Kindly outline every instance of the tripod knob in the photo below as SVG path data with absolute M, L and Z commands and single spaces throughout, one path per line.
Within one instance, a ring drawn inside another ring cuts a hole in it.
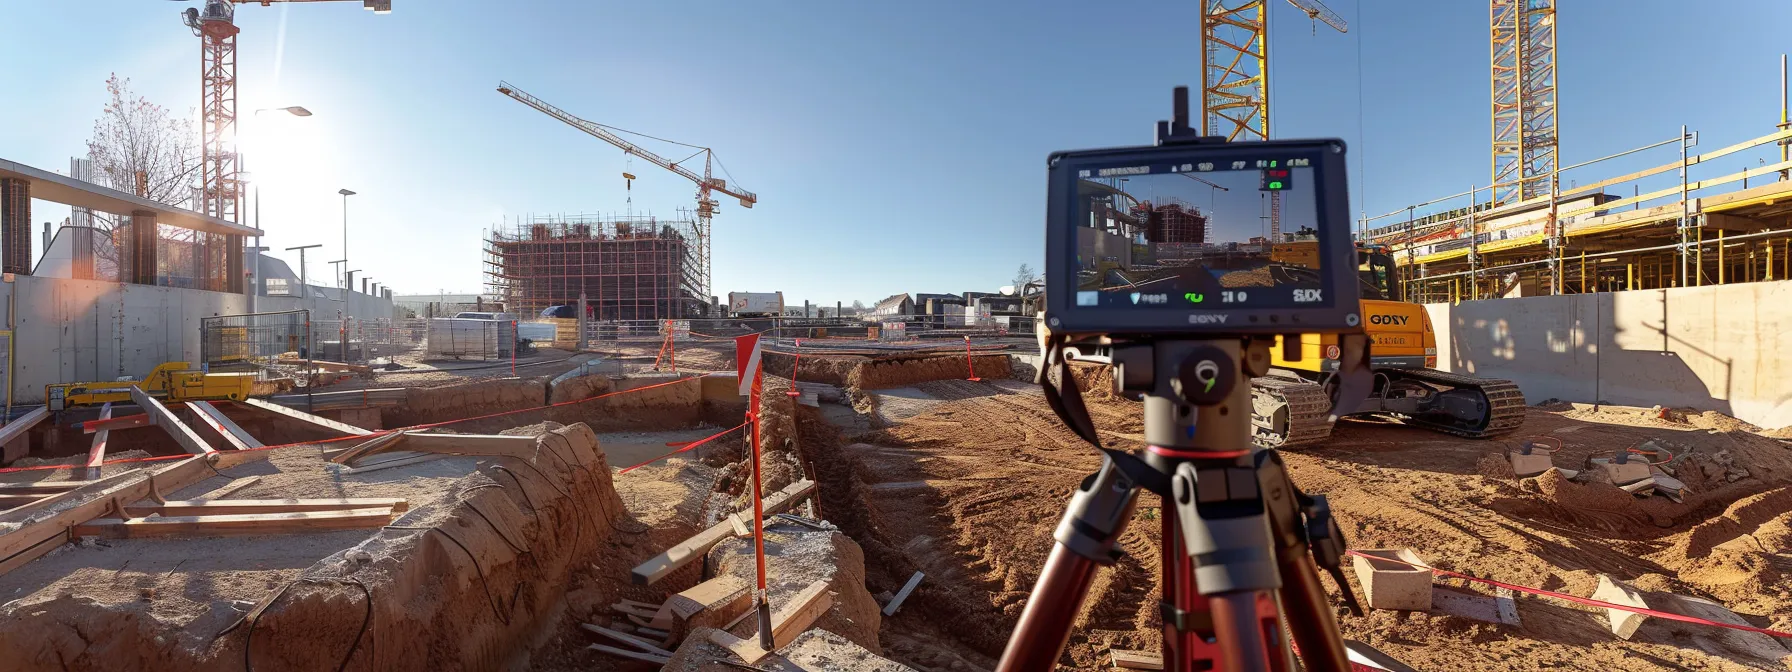
M 1238 364 L 1222 350 L 1211 346 L 1202 346 L 1191 349 L 1185 356 L 1175 378 L 1171 380 L 1173 392 L 1192 405 L 1212 405 L 1221 402 L 1230 394 L 1238 376 Z

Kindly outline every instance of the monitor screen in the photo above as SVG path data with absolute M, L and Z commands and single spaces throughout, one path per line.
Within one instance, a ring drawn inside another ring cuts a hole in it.
M 1075 308 L 1163 311 L 1276 309 L 1319 307 L 1328 303 L 1319 228 L 1317 171 L 1311 158 L 1300 156 L 1240 156 L 1234 152 L 1232 157 L 1194 162 L 1167 157 L 1155 160 L 1117 157 L 1105 162 L 1080 162 L 1074 166 L 1075 283 L 1070 304 Z

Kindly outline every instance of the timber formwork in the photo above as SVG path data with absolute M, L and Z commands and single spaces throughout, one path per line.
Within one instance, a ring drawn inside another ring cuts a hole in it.
M 536 217 L 499 227 L 485 241 L 487 287 L 510 311 L 531 316 L 553 305 L 576 305 L 583 294 L 594 320 L 648 320 L 702 317 L 709 303 L 708 290 L 701 276 L 694 222 L 643 217 Z

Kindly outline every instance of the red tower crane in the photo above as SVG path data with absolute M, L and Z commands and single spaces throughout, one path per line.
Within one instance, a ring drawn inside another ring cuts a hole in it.
M 204 9 L 189 8 L 183 12 L 183 21 L 201 40 L 201 107 L 202 156 L 199 213 L 239 223 L 242 195 L 239 161 L 233 147 L 237 114 L 236 39 L 239 29 L 234 23 L 235 4 L 257 4 L 267 6 L 275 2 L 319 2 L 344 0 L 205 0 Z M 220 284 L 216 265 L 219 261 L 212 234 L 199 234 L 207 238 L 201 242 L 204 275 L 216 290 L 239 293 L 243 290 L 241 236 L 227 236 L 223 242 L 222 257 L 225 273 Z M 390 12 L 392 0 L 362 0 L 364 8 L 382 14 Z

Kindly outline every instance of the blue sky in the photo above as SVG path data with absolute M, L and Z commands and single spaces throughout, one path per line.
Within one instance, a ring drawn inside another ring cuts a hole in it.
M 722 2 L 394 0 L 394 13 L 378 17 L 354 2 L 240 7 L 240 101 L 249 166 L 262 187 L 266 246 L 326 245 L 311 261 L 316 277 L 341 253 L 339 187 L 361 192 L 350 201 L 352 265 L 403 293 L 474 290 L 482 285 L 481 230 L 527 213 L 621 213 L 624 169 L 635 173 L 634 209 L 669 216 L 693 199 L 687 183 L 494 92 L 500 78 L 593 121 L 714 148 L 735 179 L 762 199 L 752 211 L 725 200 L 716 221 L 715 292 L 783 290 L 790 301 L 872 301 L 897 292 L 985 290 L 1007 283 L 1018 264 L 1041 265 L 1045 156 L 1052 150 L 1149 142 L 1152 121 L 1168 116 L 1169 86 L 1199 83 L 1199 5 L 1195 2 Z M 1485 2 L 1328 1 L 1353 26 L 1348 36 L 1317 26 L 1285 2 L 1272 1 L 1272 120 L 1278 137 L 1341 136 L 1353 152 L 1352 211 L 1384 212 L 1488 182 L 1488 52 Z M 1725 2 L 1726 10 L 1695 12 L 1668 0 L 1570 0 L 1559 9 L 1561 146 L 1567 164 L 1674 137 L 1682 123 L 1702 132 L 1701 147 L 1714 148 L 1766 133 L 1778 117 L 1778 62 L 1792 5 L 1779 0 Z M 198 2 L 90 0 L 81 3 L 9 1 L 0 35 L 0 79 L 9 103 L 0 107 L 0 157 L 63 172 L 91 134 L 109 72 L 131 77 L 137 92 L 184 115 L 198 105 L 198 41 L 180 22 L 177 12 Z M 1671 152 L 1603 163 L 1587 180 L 1667 161 Z M 297 104 L 317 113 L 309 119 L 250 117 L 251 109 Z M 38 222 L 66 215 L 39 201 Z

